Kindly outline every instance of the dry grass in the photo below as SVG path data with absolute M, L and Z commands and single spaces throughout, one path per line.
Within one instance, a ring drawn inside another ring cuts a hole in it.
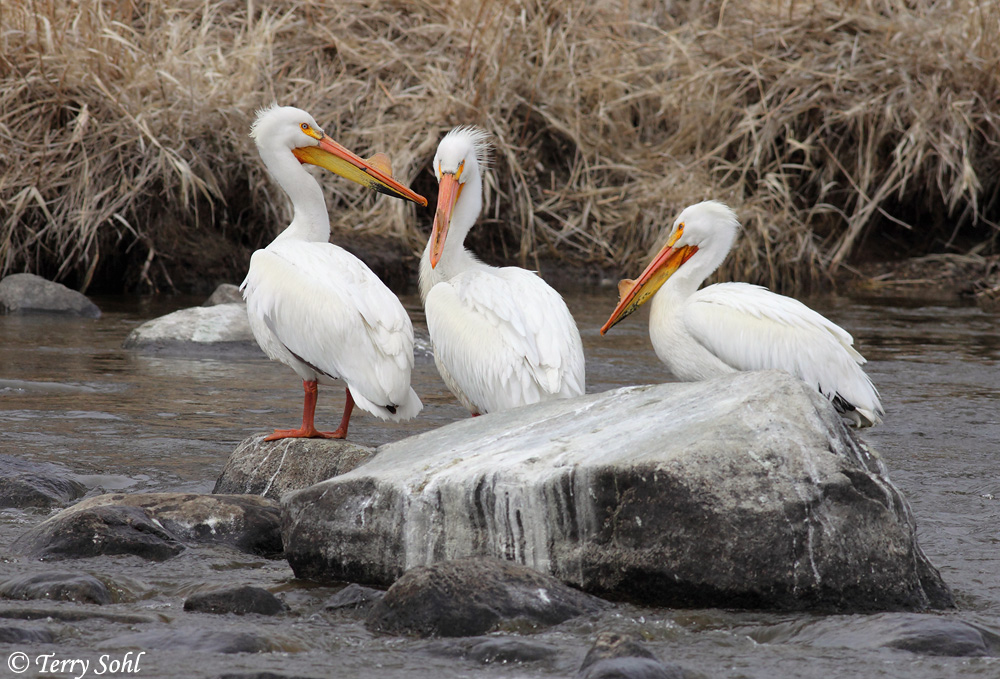
M 265 175 L 247 134 L 254 109 L 274 99 L 310 110 L 334 137 L 359 152 L 385 150 L 392 156 L 397 176 L 434 198 L 430 162 L 442 133 L 458 123 L 479 123 L 495 135 L 496 151 L 482 230 L 521 264 L 557 256 L 571 263 L 634 273 L 684 205 L 710 197 L 728 201 L 743 219 L 746 234 L 722 274 L 788 291 L 810 287 L 875 245 L 879 255 L 970 249 L 985 255 L 996 250 L 1000 187 L 1000 0 L 884 0 L 712 2 L 484 0 L 480 3 L 433 0 L 328 2 L 229 0 L 13 0 L 0 11 L 0 273 L 30 269 L 84 288 L 92 279 L 130 289 L 191 287 L 213 274 L 238 280 L 251 250 L 268 241 L 289 216 L 285 202 Z M 394 236 L 416 253 L 426 240 L 431 214 L 393 200 L 375 200 L 348 183 L 324 177 L 336 229 Z

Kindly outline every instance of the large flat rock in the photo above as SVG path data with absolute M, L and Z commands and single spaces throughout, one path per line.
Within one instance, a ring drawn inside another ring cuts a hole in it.
M 886 476 L 883 464 L 843 424 L 829 402 L 800 381 L 780 372 L 741 373 L 705 382 L 632 387 L 470 419 L 379 448 L 375 458 L 352 471 L 287 495 L 282 499 L 282 531 L 286 557 L 299 578 L 389 585 L 409 568 L 477 554 L 522 563 L 589 592 L 661 605 L 857 610 L 914 609 L 952 605 L 951 594 L 916 542 L 913 517 L 905 500 Z
M 133 329 L 123 342 L 123 348 L 149 353 L 212 355 L 217 354 L 262 355 L 251 332 L 245 304 L 241 302 L 233 302 L 186 308 L 148 321 Z

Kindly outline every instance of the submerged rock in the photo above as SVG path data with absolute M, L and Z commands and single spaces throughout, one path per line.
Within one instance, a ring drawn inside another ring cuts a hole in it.
M 194 629 L 166 629 L 134 633 L 114 638 L 102 645 L 108 648 L 138 648 L 146 650 L 193 651 L 212 653 L 258 653 L 279 650 L 279 646 L 266 637 L 250 632 L 237 632 L 222 630 Z
M 439 563 L 410 570 L 396 581 L 370 611 L 366 625 L 373 631 L 424 636 L 476 636 L 497 630 L 502 626 L 523 626 L 536 627 L 554 625 L 576 616 L 599 612 L 608 606 L 605 602 L 569 587 L 550 576 L 520 565 L 489 558 L 477 557 Z
M 824 618 L 805 626 L 799 624 L 789 625 L 787 631 L 773 626 L 765 631 L 767 643 L 803 643 L 819 647 L 868 648 L 893 648 L 923 655 L 961 657 L 995 657 L 1000 655 L 1000 636 L 994 631 L 951 616 L 907 613 L 885 613 L 846 621 L 842 618 Z M 752 631 L 750 637 L 758 638 Z
M 0 508 L 17 508 L 38 507 L 45 508 L 65 504 L 86 494 L 86 487 L 74 479 L 66 469 L 58 465 L 47 463 L 35 463 L 12 456 L 0 454 Z
M 103 604 L 112 604 L 111 592 L 102 581 L 86 573 L 51 572 L 25 575 L 13 578 L 0 584 L 0 597 L 17 600 L 49 599 L 82 603 Z
M 248 553 L 274 556 L 282 553 L 278 505 L 271 500 L 254 496 L 232 495 L 202 495 L 186 493 L 112 493 L 91 498 L 65 510 L 36 526 L 17 539 L 11 548 L 14 553 L 40 558 L 80 558 L 100 555 L 131 554 L 153 560 L 165 560 L 185 550 L 185 542 L 216 543 L 229 545 Z
M 375 453 L 375 449 L 340 440 L 316 439 L 286 439 L 268 442 L 262 440 L 270 433 L 251 436 L 242 442 L 231 455 L 212 493 L 254 494 L 279 500 L 287 492 L 307 487 L 351 470 L 370 459 Z
M 640 642 L 630 636 L 606 632 L 599 635 L 584 660 L 577 675 L 577 679 L 685 679 L 685 672 L 680 666 L 663 664 Z
M 350 472 L 283 497 L 282 526 L 287 558 L 298 577 L 388 585 L 409 568 L 472 555 L 490 555 L 525 564 L 592 593 L 629 598 L 650 605 L 709 607 L 819 608 L 849 610 L 914 609 L 954 605 L 949 590 L 917 544 L 912 513 L 875 455 L 847 430 L 827 400 L 797 379 L 776 371 L 737 374 L 704 382 L 631 387 L 466 420 L 379 448 L 374 459 Z
M 0 624 L 0 644 L 20 645 L 21 644 L 43 644 L 54 643 L 56 639 L 56 635 L 50 630 L 45 628 L 30 628 L 4 624 Z
M 202 306 L 214 306 L 220 304 L 238 303 L 244 304 L 243 296 L 238 286 L 233 284 L 220 284 L 207 299 L 203 302 Z
M 559 653 L 558 649 L 547 644 L 527 640 L 519 637 L 492 636 L 450 639 L 431 642 L 424 649 L 433 655 L 464 658 L 484 665 L 497 664 L 506 665 L 515 663 L 522 664 L 548 659 Z
M 101 313 L 100 309 L 84 295 L 61 284 L 47 280 L 34 274 L 23 273 L 10 275 L 0 280 L 0 313 L 15 314 L 38 312 L 57 313 L 94 318 L 100 317 Z
M 362 586 L 355 583 L 351 583 L 329 598 L 324 605 L 325 610 L 356 609 L 365 608 L 384 597 L 384 591 Z
M 186 308 L 146 322 L 131 331 L 123 343 L 123 348 L 140 350 L 146 352 L 220 353 L 254 355 L 261 353 L 250 329 L 245 305 L 241 302 Z
M 11 546 L 11 553 L 39 559 L 58 559 L 85 558 L 104 555 L 132 555 L 155 561 L 164 561 L 184 551 L 185 547 L 179 538 L 153 520 L 142 508 L 131 506 L 91 506 L 79 508 L 84 503 L 63 511 L 31 529 L 16 540 Z
M 183 607 L 185 611 L 190 611 L 221 614 L 230 613 L 241 615 L 249 613 L 253 613 L 270 616 L 279 614 L 286 610 L 286 606 L 274 594 L 260 587 L 248 586 L 238 586 L 229 588 L 193 594 L 185 600 Z

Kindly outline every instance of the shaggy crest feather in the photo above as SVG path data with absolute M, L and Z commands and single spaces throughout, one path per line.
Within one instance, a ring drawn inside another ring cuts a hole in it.
M 492 149 L 492 135 L 484 129 L 473 125 L 464 125 L 455 128 L 448 132 L 439 144 L 439 155 L 442 149 L 448 148 L 452 145 L 471 145 L 478 165 L 481 171 L 488 170 L 491 161 Z
M 251 126 L 250 133 L 250 137 L 256 140 L 259 134 L 259 126 L 262 120 L 270 113 L 280 107 L 276 100 L 273 100 L 270 104 L 258 108 L 255 113 L 255 118 Z

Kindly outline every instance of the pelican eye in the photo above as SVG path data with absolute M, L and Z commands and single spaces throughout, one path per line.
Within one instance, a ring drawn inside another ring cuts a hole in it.
M 301 129 L 306 132 L 310 131 L 310 125 L 304 122 L 300 124 Z

